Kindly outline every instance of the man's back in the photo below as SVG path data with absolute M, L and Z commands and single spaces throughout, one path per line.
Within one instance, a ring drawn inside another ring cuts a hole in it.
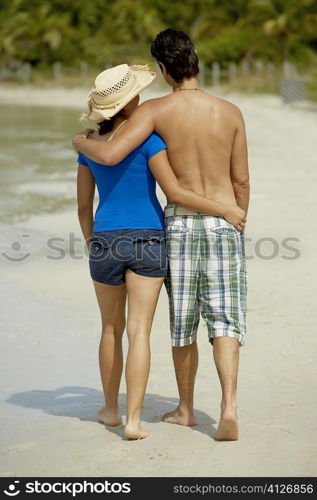
M 231 174 L 232 158 L 237 131 L 243 122 L 239 109 L 232 104 L 200 90 L 175 91 L 171 95 L 149 101 L 155 118 L 155 129 L 164 139 L 168 147 L 168 156 L 175 174 L 183 187 L 210 198 L 229 203 L 235 203 L 235 196 Z

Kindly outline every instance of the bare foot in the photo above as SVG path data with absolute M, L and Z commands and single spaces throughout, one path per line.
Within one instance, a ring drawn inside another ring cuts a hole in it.
M 110 426 L 117 426 L 121 424 L 122 422 L 119 416 L 118 415 L 118 410 L 114 411 L 106 410 L 106 408 L 102 408 L 97 414 L 98 422 L 105 425 Z
M 147 432 L 142 431 L 139 427 L 140 426 L 135 426 L 132 424 L 127 424 L 125 428 L 124 433 L 127 438 L 131 440 L 138 440 L 143 439 L 149 436 L 150 434 Z
M 223 413 L 220 419 L 217 431 L 214 437 L 215 440 L 220 441 L 234 441 L 238 440 L 238 423 L 236 415 L 232 413 Z
M 166 413 L 162 416 L 162 420 L 167 423 L 174 424 L 176 424 L 186 426 L 194 426 L 196 425 L 195 418 L 193 414 L 186 414 L 180 410 L 179 406 L 176 410 Z

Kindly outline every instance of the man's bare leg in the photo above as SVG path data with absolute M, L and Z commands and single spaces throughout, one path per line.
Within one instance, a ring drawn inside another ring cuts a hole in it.
M 165 422 L 187 426 L 192 426 L 196 425 L 193 409 L 193 399 L 195 379 L 198 365 L 198 353 L 197 344 L 196 341 L 188 346 L 178 347 L 173 347 L 172 351 L 175 370 L 180 400 L 179 405 L 174 411 L 164 414 L 162 418 Z
M 239 344 L 238 339 L 226 337 L 218 337 L 214 339 L 213 348 L 213 354 L 215 363 L 219 377 L 222 390 L 221 413 L 218 429 L 214 437 L 215 440 L 238 440 L 237 403 L 237 380 L 239 360 Z

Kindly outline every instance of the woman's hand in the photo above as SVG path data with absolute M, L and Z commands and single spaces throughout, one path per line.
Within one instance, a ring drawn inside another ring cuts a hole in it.
M 225 210 L 224 214 L 224 218 L 238 230 L 243 231 L 245 227 L 247 221 L 246 218 L 246 211 L 242 209 L 237 205 L 231 204 L 233 205 L 227 205 L 227 207 Z

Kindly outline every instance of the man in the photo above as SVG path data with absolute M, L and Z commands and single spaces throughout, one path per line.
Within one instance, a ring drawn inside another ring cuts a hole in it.
M 167 283 L 170 305 L 173 357 L 180 399 L 178 408 L 162 417 L 165 422 L 189 426 L 195 425 L 193 406 L 194 385 L 198 362 L 196 335 L 200 314 L 205 319 L 222 390 L 221 413 L 219 425 L 214 438 L 218 440 L 238 440 L 237 407 L 237 379 L 239 356 L 239 346 L 244 344 L 246 298 L 246 286 L 243 235 L 222 218 L 204 215 L 188 210 L 184 207 L 168 205 L 165 211 L 167 240 L 170 256 L 170 273 Z M 181 186 L 209 198 L 231 204 L 235 202 L 247 213 L 249 198 L 249 182 L 246 138 L 243 118 L 239 109 L 230 103 L 200 90 L 197 80 L 199 71 L 197 54 L 191 41 L 183 32 L 169 29 L 158 34 L 152 44 L 151 51 L 159 65 L 165 80 L 174 89 L 170 95 L 144 102 L 127 122 L 124 132 L 110 142 L 96 142 L 81 134 L 74 138 L 73 143 L 76 149 L 97 161 L 109 165 L 115 165 L 155 131 L 163 138 L 167 145 L 170 163 Z

